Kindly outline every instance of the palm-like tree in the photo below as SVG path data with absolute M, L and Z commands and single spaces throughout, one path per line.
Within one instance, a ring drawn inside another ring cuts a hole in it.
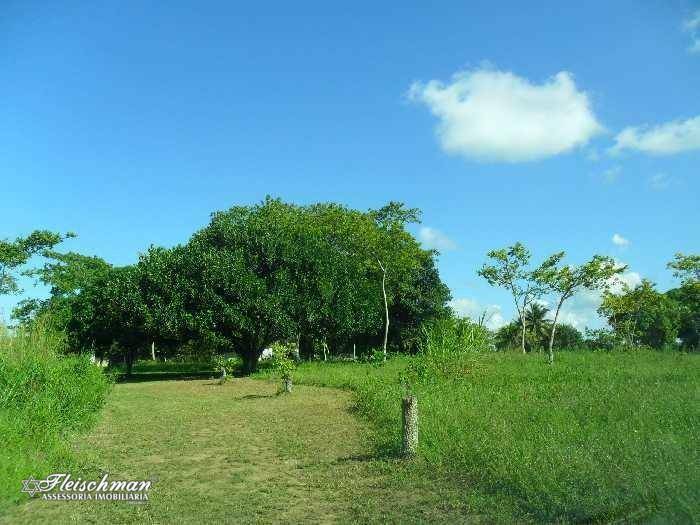
M 550 309 L 538 303 L 533 303 L 525 313 L 525 320 L 532 343 L 537 346 L 538 351 L 543 347 L 549 335 L 551 328 L 551 321 L 545 318 Z

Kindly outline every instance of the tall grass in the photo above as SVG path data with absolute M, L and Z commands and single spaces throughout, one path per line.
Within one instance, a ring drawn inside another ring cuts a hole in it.
M 82 430 L 92 422 L 106 395 L 109 381 L 99 368 L 91 363 L 88 356 L 63 356 L 64 341 L 62 336 L 38 322 L 32 329 L 24 329 L 12 334 L 2 327 L 0 331 L 0 447 L 0 512 L 8 505 L 20 499 L 21 480 L 32 476 L 40 478 L 75 463 L 66 442 L 69 434 Z
M 420 406 L 420 454 L 431 467 L 452 477 L 467 488 L 498 497 L 516 520 L 579 522 L 639 521 L 694 522 L 700 519 L 700 450 L 696 444 L 700 421 L 700 356 L 644 351 L 627 353 L 561 352 L 557 364 L 548 366 L 541 355 L 484 353 L 460 376 L 445 376 L 413 384 Z M 353 388 L 357 393 L 358 410 L 377 425 L 377 446 L 384 451 L 398 451 L 401 441 L 400 399 L 404 391 L 398 379 L 414 365 L 415 358 L 397 358 L 381 367 L 349 363 L 311 363 L 300 366 L 296 373 L 297 382 Z M 487 505 L 474 511 L 489 514 L 493 501 L 486 498 Z

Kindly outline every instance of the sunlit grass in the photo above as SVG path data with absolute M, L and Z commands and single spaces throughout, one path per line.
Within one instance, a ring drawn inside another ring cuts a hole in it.
M 543 355 L 482 354 L 470 373 L 464 376 L 415 386 L 420 408 L 420 454 L 427 462 L 465 486 L 478 487 L 483 493 L 497 495 L 517 509 L 517 519 L 531 518 L 540 521 L 600 521 L 659 518 L 676 521 L 691 521 L 700 518 L 700 456 L 696 441 L 700 420 L 700 356 L 671 353 L 638 352 L 622 353 L 561 352 L 554 366 L 545 365 Z M 403 391 L 396 378 L 410 359 L 397 358 L 382 366 L 346 363 L 303 363 L 296 374 L 296 382 L 353 388 L 357 393 L 358 410 L 375 423 L 378 431 L 377 447 L 381 451 L 397 451 L 401 441 L 399 404 Z

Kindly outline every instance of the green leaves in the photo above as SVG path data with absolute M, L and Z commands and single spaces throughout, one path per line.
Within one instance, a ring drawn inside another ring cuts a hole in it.
M 73 232 L 63 235 L 45 230 L 36 230 L 26 237 L 19 237 L 13 241 L 0 240 L 0 295 L 9 294 L 15 294 L 21 291 L 17 282 L 16 269 L 27 263 L 32 256 L 45 253 L 66 238 L 74 237 Z
M 674 276 L 681 279 L 684 284 L 700 281 L 700 255 L 695 254 L 685 255 L 679 252 L 674 255 L 674 260 L 668 263 L 667 267 L 674 270 Z

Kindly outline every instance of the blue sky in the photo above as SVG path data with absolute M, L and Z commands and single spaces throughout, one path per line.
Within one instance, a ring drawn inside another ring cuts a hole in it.
M 115 264 L 130 264 L 150 243 L 169 246 L 184 241 L 207 222 L 210 212 L 260 200 L 269 194 L 299 203 L 333 200 L 364 210 L 397 199 L 422 209 L 425 230 L 415 229 L 427 244 L 442 248 L 439 267 L 462 312 L 475 314 L 488 307 L 496 324 L 514 312 L 506 292 L 491 289 L 475 275 L 488 250 L 520 240 L 532 249 L 537 259 L 564 248 L 571 262 L 581 262 L 595 253 L 612 255 L 630 266 L 628 281 L 648 277 L 665 289 L 674 283 L 665 265 L 675 251 L 698 252 L 700 217 L 700 3 L 688 1 L 608 2 L 513 2 L 369 3 L 296 2 L 292 3 L 168 2 L 156 6 L 134 1 L 41 3 L 4 1 L 0 22 L 0 225 L 0 237 L 11 238 L 41 228 L 79 233 L 63 248 L 100 256 Z M 595 295 L 574 299 L 565 318 L 582 326 L 594 323 Z M 18 298 L 3 297 L 0 306 L 7 315 Z M 43 294 L 29 283 L 27 296 Z

